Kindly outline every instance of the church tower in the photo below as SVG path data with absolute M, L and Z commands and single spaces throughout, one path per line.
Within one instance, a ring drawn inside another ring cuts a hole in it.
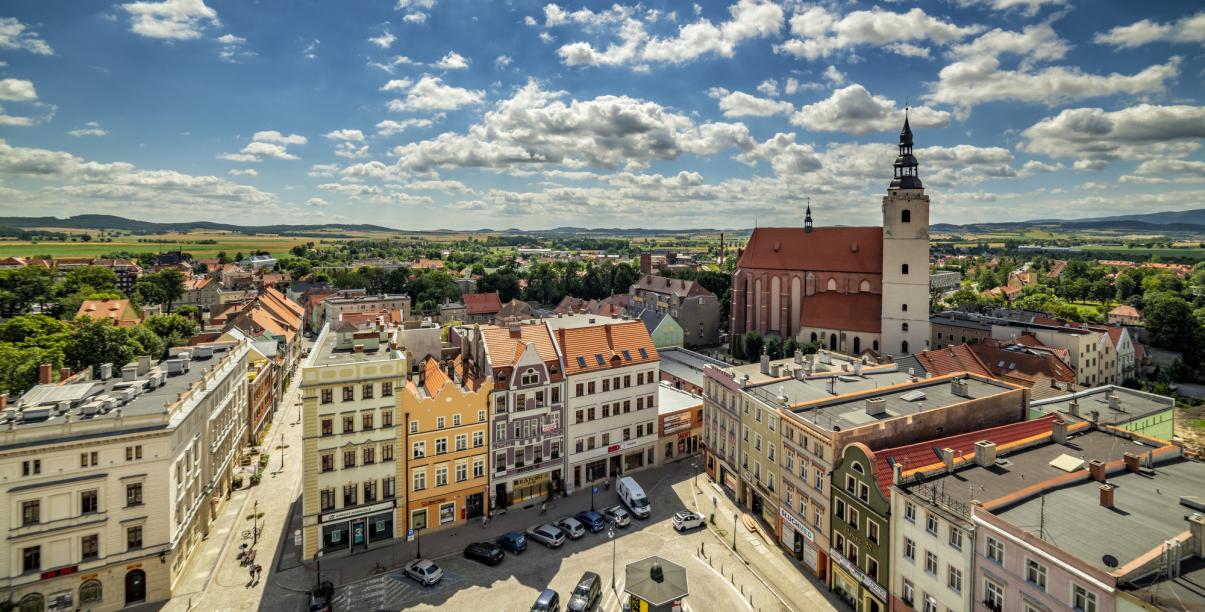
M 899 152 L 894 164 L 894 177 L 882 202 L 883 225 L 883 241 L 881 343 L 881 353 L 892 355 L 908 354 L 927 349 L 930 337 L 929 316 L 929 201 L 919 177 L 917 160 L 913 155 L 913 136 L 906 116 L 899 140 Z

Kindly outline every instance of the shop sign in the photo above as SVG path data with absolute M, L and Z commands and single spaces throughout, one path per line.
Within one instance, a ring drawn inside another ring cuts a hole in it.
M 44 580 L 76 573 L 78 570 L 78 565 L 73 565 L 71 566 L 67 566 L 46 571 L 41 573 L 41 579 Z
M 63 611 L 69 611 L 74 608 L 73 601 L 73 591 L 68 590 L 58 592 L 47 595 L 47 610 L 54 612 Z
M 556 423 L 547 423 L 542 426 L 542 432 L 546 434 L 551 433 L 557 431 L 558 427 Z
M 369 506 L 320 515 L 319 520 L 322 523 L 339 520 L 392 508 L 394 507 L 394 501 L 389 501 Z
M 547 472 L 538 474 L 515 479 L 512 486 L 520 487 L 535 485 L 549 480 L 550 476 Z
M 86 581 L 98 578 L 98 573 L 90 573 L 88 574 L 84 574 L 80 576 L 80 581 Z
M 142 563 L 134 563 L 126 566 L 126 571 L 130 571 L 141 568 L 142 567 Z
M 830 556 L 851 576 L 855 578 L 867 589 L 880 600 L 887 601 L 887 590 L 876 582 L 845 558 L 841 552 L 834 548 L 830 548 Z
M 692 417 L 688 410 L 683 413 L 676 414 L 665 417 L 662 422 L 662 436 L 685 429 L 691 429 Z
M 427 507 L 445 502 L 447 498 L 440 498 L 436 499 L 430 499 L 422 501 L 421 504 L 422 507 Z
M 780 515 L 783 519 L 785 521 L 790 524 L 792 528 L 799 532 L 804 534 L 808 539 L 814 541 L 814 533 L 806 526 L 792 515 L 784 508 L 780 508 Z

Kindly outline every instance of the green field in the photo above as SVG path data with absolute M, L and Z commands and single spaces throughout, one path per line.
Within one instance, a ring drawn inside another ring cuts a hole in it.
M 1154 248 L 1096 245 L 1084 245 L 1082 250 L 1093 252 L 1096 256 L 1113 255 L 1123 258 L 1137 256 L 1156 256 L 1169 259 L 1191 259 L 1196 260 L 1205 259 L 1205 249 L 1195 248 Z
M 310 242 L 331 244 L 331 239 L 299 238 L 294 237 L 226 235 L 200 235 L 171 242 L 141 242 L 125 237 L 109 242 L 67 242 L 45 241 L 34 242 L 24 241 L 0 241 L 0 257 L 50 255 L 54 257 L 95 257 L 108 253 L 123 251 L 134 253 L 154 253 L 180 250 L 190 253 L 199 258 L 215 257 L 221 251 L 225 251 L 232 258 L 239 252 L 248 253 L 255 250 L 266 250 L 275 257 L 287 256 L 293 246 Z M 147 236 L 147 238 L 157 240 L 169 240 L 163 236 Z M 214 240 L 214 244 L 197 244 L 198 240 Z

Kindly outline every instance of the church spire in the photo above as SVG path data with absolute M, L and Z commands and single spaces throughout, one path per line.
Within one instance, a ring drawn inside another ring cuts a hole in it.
M 813 229 L 813 221 L 810 206 L 810 196 L 808 199 L 808 203 L 805 214 L 804 226 L 805 232 L 810 233 Z
M 894 163 L 894 177 L 889 189 L 924 189 L 918 175 L 918 164 L 916 159 L 913 155 L 913 136 L 910 126 L 908 115 L 909 109 L 906 108 L 905 121 L 900 134 L 898 146 L 899 150 L 897 158 Z

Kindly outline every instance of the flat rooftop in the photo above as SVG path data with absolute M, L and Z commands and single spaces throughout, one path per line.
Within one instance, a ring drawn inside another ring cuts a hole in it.
M 703 403 L 703 398 L 674 388 L 666 383 L 661 383 L 658 387 L 658 414 L 661 415 L 669 414 L 686 409 L 701 407 Z
M 750 385 L 758 385 L 785 377 L 793 377 L 797 369 L 803 369 L 813 375 L 828 373 L 853 375 L 857 358 L 838 353 L 823 350 L 814 354 L 802 355 L 801 362 L 796 362 L 793 356 L 769 361 L 770 374 L 762 373 L 760 362 L 722 367 L 725 371 L 733 374 L 738 383 L 747 375 Z M 884 366 L 866 365 L 862 369 L 867 372 L 873 371 L 878 372 L 899 370 L 892 364 Z M 779 368 L 779 375 L 774 374 L 774 367 Z
M 337 333 L 325 326 L 313 347 L 303 367 L 317 367 L 374 361 L 381 361 L 401 358 L 400 353 L 389 349 L 389 342 L 382 342 L 374 349 L 365 348 L 362 352 L 357 352 L 351 349 L 336 350 Z M 393 338 L 396 334 L 396 329 L 390 329 L 388 333 Z M 362 330 L 366 333 L 370 330 Z
M 834 431 L 838 428 L 844 430 L 863 426 L 889 419 L 1010 392 L 1017 388 L 1007 384 L 970 377 L 961 378 L 966 382 L 966 395 L 954 395 L 950 378 L 924 379 L 906 386 L 896 386 L 878 393 L 862 393 L 854 397 L 836 397 L 909 382 L 911 378 L 905 373 L 890 371 L 865 374 L 860 377 L 851 375 L 834 377 L 811 378 L 806 381 L 785 381 L 781 386 L 790 403 L 815 402 L 791 409 L 799 417 L 813 422 L 815 426 Z M 885 410 L 881 415 L 873 416 L 866 412 L 866 399 L 883 398 Z M 770 384 L 762 388 L 778 393 L 779 385 Z M 835 394 L 827 391 L 828 381 L 833 379 Z
M 730 367 L 727 363 L 684 349 L 673 347 L 659 349 L 658 352 L 661 359 L 660 366 L 661 371 L 696 385 L 702 388 L 704 381 L 704 367 L 708 365 L 723 368 Z
M 328 303 L 339 304 L 364 303 L 368 303 L 380 301 L 405 300 L 409 301 L 410 297 L 405 294 L 383 294 L 379 295 L 351 296 L 331 297 L 323 300 Z
M 1099 421 L 1108 424 L 1121 424 L 1174 408 L 1175 402 L 1172 398 L 1112 385 L 1105 387 L 1098 387 L 1067 395 L 1034 402 L 1031 407 L 1047 414 L 1058 412 L 1067 413 L 1071 411 L 1073 400 L 1078 406 L 1080 419 L 1090 419 L 1093 411 L 1099 412 Z M 1117 397 L 1116 407 L 1112 407 L 1107 396 L 1110 392 Z
M 551 330 L 568 329 L 623 322 L 624 319 L 602 315 L 587 314 L 584 313 L 580 314 L 560 314 L 540 321 L 547 324 Z M 626 319 L 629 320 L 639 320 L 637 319 Z
M 1058 443 L 1051 440 L 1010 453 L 999 453 L 996 464 L 989 467 L 983 467 L 971 462 L 951 473 L 929 473 L 921 480 L 911 481 L 900 485 L 901 489 L 928 500 L 935 490 L 944 500 L 966 505 L 973 499 L 986 502 L 1005 496 L 1026 487 L 1068 473 L 1061 469 L 1051 466 L 1050 462 L 1063 455 L 1068 455 L 1082 460 L 1081 470 L 1092 459 L 1108 462 L 1122 459 L 1125 452 L 1141 454 L 1154 448 L 1098 430 L 1083 430 L 1068 436 L 1067 443 Z
M 1205 463 L 1179 458 L 1155 465 L 1153 476 L 1125 471 L 1111 476 L 1107 482 L 1116 485 L 1113 509 L 1099 505 L 1099 482 L 1090 480 L 1035 496 L 994 514 L 1038 536 L 1106 572 L 1116 569 L 1104 560 L 1107 555 L 1124 564 L 1159 546 L 1168 539 L 1188 529 L 1186 518 L 1194 510 L 1179 503 L 1180 496 L 1200 496 L 1205 489 Z M 1044 524 L 1041 534 L 1037 527 Z
M 1193 557 L 1181 560 L 1180 575 L 1173 579 L 1166 579 L 1161 575 L 1156 574 L 1125 584 L 1121 588 L 1132 593 L 1144 602 L 1153 605 L 1159 609 L 1176 612 L 1195 612 L 1205 609 L 1205 590 L 1201 585 L 1205 584 L 1205 558 Z

